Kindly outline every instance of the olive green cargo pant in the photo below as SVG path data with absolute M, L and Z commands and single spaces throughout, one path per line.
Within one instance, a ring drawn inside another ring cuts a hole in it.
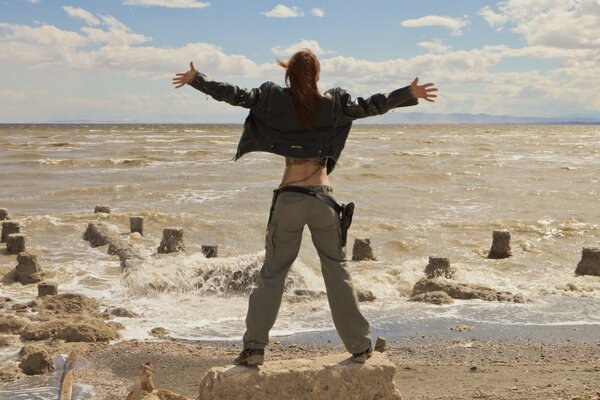
M 347 350 L 352 353 L 359 353 L 371 347 L 370 330 L 369 324 L 360 312 L 356 293 L 347 269 L 346 254 L 341 245 L 341 229 L 338 215 L 329 205 L 315 197 L 300 193 L 290 192 L 283 192 L 278 195 L 270 222 L 267 229 L 265 261 L 260 272 L 260 279 L 258 285 L 250 295 L 246 324 L 247 329 L 243 338 L 244 348 L 263 349 L 269 342 L 268 334 L 276 319 L 284 290 L 285 279 L 289 269 L 299 252 L 304 226 L 308 224 L 312 239 L 320 259 L 322 272 L 334 323 L 338 333 Z M 320 185 L 308 187 L 334 197 L 329 186 Z

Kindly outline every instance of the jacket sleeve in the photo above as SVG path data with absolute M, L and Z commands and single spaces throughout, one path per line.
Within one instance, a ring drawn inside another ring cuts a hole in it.
M 202 92 L 212 97 L 216 100 L 226 102 L 232 105 L 247 108 L 251 108 L 257 105 L 262 100 L 266 87 L 267 89 L 268 82 L 264 84 L 259 88 L 254 88 L 250 90 L 226 83 L 227 82 L 218 82 L 210 80 L 203 74 L 198 72 L 193 80 L 188 83 L 189 85 Z
M 400 107 L 411 106 L 418 104 L 418 100 L 413 95 L 410 86 L 406 86 L 395 90 L 387 94 L 379 93 L 366 98 L 359 97 L 353 100 L 350 95 L 344 89 L 340 89 L 340 105 L 343 114 L 351 119 L 356 119 L 383 114 L 394 108 Z

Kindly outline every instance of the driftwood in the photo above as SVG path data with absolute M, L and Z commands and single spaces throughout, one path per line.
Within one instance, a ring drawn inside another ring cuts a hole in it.
M 74 381 L 75 379 L 75 366 L 77 357 L 75 352 L 71 352 L 68 357 L 65 364 L 61 381 L 61 385 L 60 389 L 59 400 L 71 400 Z

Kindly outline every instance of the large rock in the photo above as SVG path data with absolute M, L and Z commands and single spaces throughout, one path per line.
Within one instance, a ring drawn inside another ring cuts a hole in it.
M 30 323 L 27 319 L 19 317 L 9 314 L 0 315 L 0 334 L 20 334 Z
M 29 284 L 38 282 L 42 281 L 43 277 L 43 271 L 38 262 L 36 256 L 30 253 L 26 252 L 22 252 L 18 254 L 17 259 L 18 264 L 15 268 L 15 276 L 16 280 L 24 284 Z
M 303 359 L 268 361 L 259 368 L 250 368 L 242 366 L 215 367 L 208 371 L 200 383 L 199 399 L 208 400 L 221 399 L 268 400 L 292 399 L 297 400 L 328 400 L 333 399 L 356 400 L 400 400 L 401 396 L 393 381 L 396 370 L 395 365 L 382 353 L 374 352 L 372 357 L 364 364 L 351 363 L 347 354 L 336 354 L 309 360 Z
M 515 295 L 509 292 L 498 291 L 493 289 L 482 286 L 459 283 L 443 278 L 439 277 L 432 279 L 421 279 L 413 286 L 413 296 L 429 292 L 437 292 L 441 291 L 447 293 L 451 298 L 464 300 L 477 299 L 488 301 L 495 301 L 524 303 L 522 295 Z
M 116 326 L 107 324 L 100 320 L 88 318 L 75 321 L 71 319 L 57 319 L 45 322 L 32 323 L 22 330 L 21 337 L 22 340 L 36 340 L 59 339 L 69 342 L 107 342 L 111 340 L 119 338 L 118 328 Z
M 416 295 L 411 296 L 410 301 L 418 302 L 422 302 L 429 303 L 437 305 L 452 304 L 453 300 L 446 292 L 440 291 L 434 291 L 432 292 L 421 293 Z
M 19 367 L 26 375 L 38 375 L 53 371 L 54 369 L 52 358 L 48 351 L 43 346 L 29 344 L 24 346 L 19 353 L 20 362 Z
M 90 222 L 83 236 L 84 240 L 89 241 L 92 247 L 108 245 L 107 253 L 111 255 L 116 255 L 119 257 L 122 269 L 127 269 L 129 259 L 143 259 L 141 249 L 135 246 L 126 239 L 121 236 L 118 227 L 104 222 Z
M 600 248 L 584 248 L 582 252 L 582 259 L 577 265 L 575 273 L 577 275 L 591 275 L 600 276 Z
M 367 238 L 363 239 L 355 239 L 352 252 L 352 260 L 354 261 L 373 260 L 377 259 L 374 256 L 371 244 L 370 239 Z

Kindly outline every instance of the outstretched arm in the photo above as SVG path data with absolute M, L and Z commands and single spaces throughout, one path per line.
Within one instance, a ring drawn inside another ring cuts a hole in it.
M 393 91 L 387 94 L 379 93 L 366 98 L 359 97 L 353 100 L 347 92 L 342 91 L 340 95 L 341 106 L 344 114 L 352 119 L 355 119 L 384 114 L 393 108 L 411 106 L 418 104 L 418 99 L 422 98 L 433 103 L 433 98 L 437 97 L 433 92 L 438 90 L 430 83 L 423 85 L 418 85 L 418 77 L 410 85 Z
M 208 80 L 204 74 L 198 72 L 191 61 L 190 63 L 190 70 L 182 73 L 178 73 L 173 77 L 172 82 L 176 89 L 188 84 L 198 90 L 209 95 L 219 101 L 223 101 L 235 106 L 241 106 L 246 108 L 250 108 L 256 105 L 261 99 L 261 93 L 264 85 L 260 88 L 256 88 L 249 90 L 223 82 L 219 82 Z

